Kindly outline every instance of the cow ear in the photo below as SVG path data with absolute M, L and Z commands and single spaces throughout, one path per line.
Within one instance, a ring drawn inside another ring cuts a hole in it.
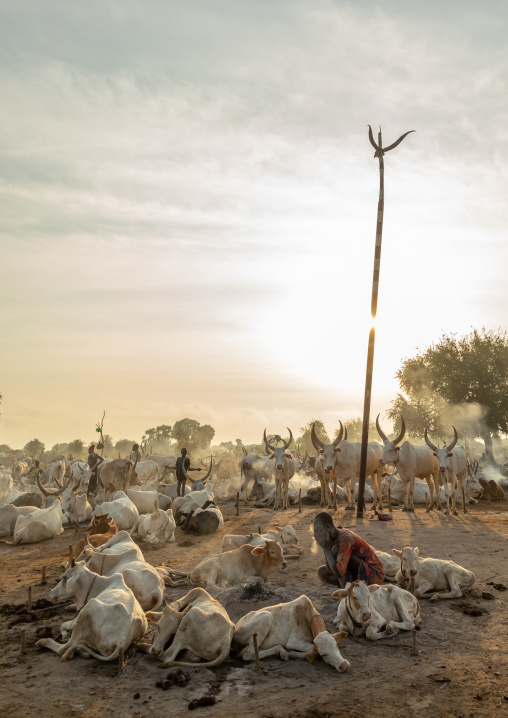
M 258 555 L 262 554 L 264 550 L 266 545 L 264 546 L 258 546 L 254 548 L 251 552 L 252 555 Z
M 275 455 L 273 454 L 268 458 L 273 459 L 275 458 Z
M 435 452 L 433 452 L 433 456 L 437 457 L 437 453 Z
M 147 619 L 152 622 L 154 623 L 158 623 L 162 616 L 162 612 L 156 612 L 150 611 L 145 614 Z
M 317 647 L 313 644 L 312 648 L 307 651 L 305 655 L 306 660 L 310 663 L 314 663 L 313 662 L 318 655 L 319 655 Z
M 282 528 L 278 526 L 275 526 L 275 530 L 279 532 L 282 532 Z
M 332 597 L 335 598 L 341 598 L 339 599 L 345 598 L 349 595 L 349 591 L 346 589 L 339 589 L 332 593 Z
M 453 457 L 453 453 L 451 452 L 450 451 L 447 455 L 448 458 L 452 458 Z
M 368 586 L 369 593 L 372 593 L 379 589 L 381 587 L 377 584 L 373 584 Z
M 338 643 L 348 637 L 349 634 L 345 631 L 340 631 L 334 634 L 331 634 L 335 641 Z
M 417 555 L 419 555 L 419 548 L 417 547 L 414 548 L 414 553 Z
M 392 549 L 392 552 L 397 558 L 402 559 L 402 551 L 399 551 L 395 549 Z

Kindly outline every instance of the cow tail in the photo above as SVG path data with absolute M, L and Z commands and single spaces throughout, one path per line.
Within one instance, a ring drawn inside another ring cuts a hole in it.
M 169 661 L 161 664 L 160 667 L 165 668 L 176 666 L 180 666 L 192 668 L 192 667 L 197 668 L 195 667 L 203 668 L 212 667 L 218 665 L 226 660 L 229 655 L 230 651 L 230 642 L 224 646 L 224 647 L 220 653 L 216 658 L 211 661 L 207 662 L 202 662 L 198 663 L 194 662 L 174 661 Z
M 244 487 L 243 478 L 244 475 L 243 470 L 243 463 L 242 461 L 240 466 L 241 472 L 241 481 L 240 492 L 244 491 Z

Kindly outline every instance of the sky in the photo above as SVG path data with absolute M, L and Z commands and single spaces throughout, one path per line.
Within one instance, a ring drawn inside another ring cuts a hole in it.
M 371 413 L 384 415 L 398 390 L 395 374 L 403 359 L 438 340 L 442 332 L 468 333 L 472 327 L 508 327 L 507 259 L 508 9 L 503 1 L 429 1 L 253 0 L 51 0 L 44 3 L 0 0 L 0 302 L 0 394 L 0 442 L 19 448 L 35 436 L 49 446 L 57 442 L 93 438 L 95 424 L 106 409 L 105 430 L 115 438 L 139 439 L 147 428 L 189 417 L 214 426 L 217 440 L 259 441 L 264 428 L 273 433 L 295 432 L 312 418 L 321 418 L 331 433 L 340 420 L 362 414 L 379 175 L 366 127 L 382 128 L 385 147 L 409 129 L 416 131 L 385 157 L 385 213 Z

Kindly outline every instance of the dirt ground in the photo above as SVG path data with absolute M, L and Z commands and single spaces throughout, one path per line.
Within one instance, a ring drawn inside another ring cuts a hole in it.
M 468 516 L 449 517 L 419 509 L 413 515 L 394 510 L 394 522 L 359 519 L 340 508 L 335 514 L 337 522 L 356 531 L 373 545 L 384 551 L 409 545 L 420 547 L 420 555 L 451 559 L 476 573 L 477 583 L 471 595 L 459 600 L 422 601 L 422 629 L 418 636 L 419 656 L 411 656 L 409 632 L 374 643 L 350 637 L 340 644 L 342 654 L 352 663 L 349 672 L 341 675 L 319 658 L 311 665 L 301 661 L 284 662 L 274 657 L 263 662 L 263 671 L 233 658 L 215 669 L 183 668 L 190 680 L 165 690 L 158 684 L 178 669 L 160 670 L 152 656 L 131 650 L 125 672 L 119 672 L 118 664 L 76 657 L 63 663 L 54 652 L 36 649 L 34 643 L 46 626 L 58 637 L 60 624 L 75 614 L 68 606 L 48 606 L 45 600 L 61 574 L 59 565 L 77 536 L 71 527 L 58 538 L 42 544 L 12 547 L 0 542 L 0 715 L 24 718 L 33 710 L 39 718 L 119 716 L 188 715 L 194 700 L 207 696 L 211 705 L 196 708 L 196 716 L 243 716 L 309 718 L 383 716 L 508 716 L 508 592 L 497 589 L 491 584 L 508 584 L 508 501 L 471 507 Z M 307 594 L 331 628 L 338 603 L 330 597 L 334 588 L 318 583 L 315 571 L 322 561 L 310 529 L 318 508 L 291 509 L 283 512 L 242 507 L 238 518 L 232 502 L 224 503 L 225 528 L 211 537 L 188 537 L 177 530 L 175 543 L 159 548 L 140 543 L 147 561 L 155 565 L 166 561 L 179 570 L 191 569 L 201 558 L 219 552 L 224 533 L 248 533 L 290 523 L 296 530 L 305 554 L 298 560 L 290 561 L 287 571 L 275 571 L 259 592 L 240 588 L 221 591 L 220 598 L 234 622 L 249 611 Z M 185 594 L 188 589 L 166 589 L 166 597 L 171 601 Z M 27 653 L 20 653 L 20 629 L 26 628 Z M 27 589 L 31 584 L 34 610 L 26 611 Z M 41 567 L 47 565 L 47 585 L 41 585 Z

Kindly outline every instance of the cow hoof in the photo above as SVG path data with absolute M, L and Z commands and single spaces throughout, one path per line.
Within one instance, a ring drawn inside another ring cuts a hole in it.
M 355 506 L 353 505 L 348 505 L 345 507 L 345 511 L 355 511 Z
M 455 509 L 453 512 L 453 515 L 457 516 L 459 515 L 457 511 Z
M 444 512 L 444 515 L 447 516 L 449 515 L 449 511 L 448 510 Z
M 464 510 L 464 514 L 470 513 L 469 512 L 467 508 L 465 509 Z
M 438 596 L 437 594 L 433 594 L 430 598 L 430 602 L 434 602 L 433 603 L 438 601 Z
M 407 507 L 403 506 L 401 510 L 405 512 L 407 512 L 410 510 Z

